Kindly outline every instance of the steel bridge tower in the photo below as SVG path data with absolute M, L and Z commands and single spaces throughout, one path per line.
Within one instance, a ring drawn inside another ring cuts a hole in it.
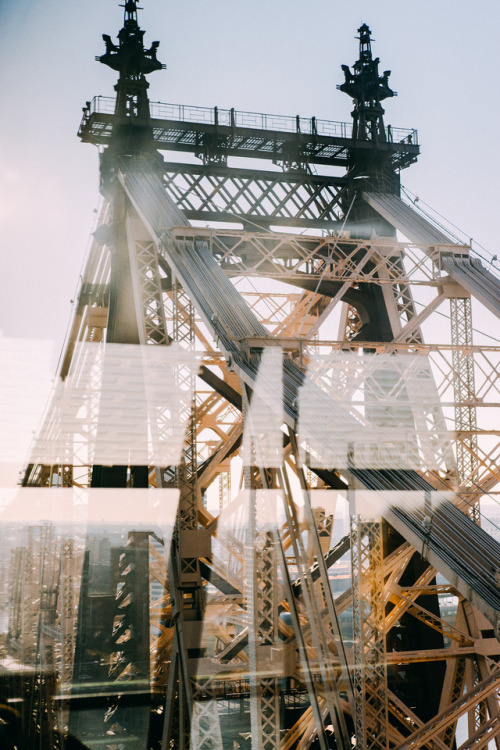
M 479 499 L 500 481 L 498 435 L 484 420 L 485 407 L 496 408 L 500 350 L 472 344 L 471 295 L 492 315 L 500 315 L 500 281 L 470 253 L 401 199 L 400 173 L 419 157 L 418 132 L 385 125 L 382 102 L 396 95 L 373 53 L 369 26 L 359 28 L 359 57 L 338 87 L 353 99 L 352 123 L 150 103 L 147 76 L 166 67 L 157 59 L 158 41 L 146 47 L 135 0 L 127 0 L 117 43 L 104 34 L 105 53 L 96 59 L 118 73 L 115 99 L 99 96 L 86 103 L 78 136 L 99 147 L 102 207 L 58 378 L 66 396 L 48 411 L 39 444 L 25 473 L 24 485 L 119 491 L 124 504 L 139 491 L 175 490 L 178 506 L 171 540 L 132 524 L 121 544 L 90 537 L 80 551 L 81 581 L 73 586 L 67 565 L 51 563 L 52 583 L 61 590 L 67 690 L 62 735 L 89 748 L 314 750 L 373 750 L 480 748 L 499 740 L 500 545 L 480 524 Z M 179 396 L 184 445 L 177 463 L 139 449 L 144 443 L 171 443 L 173 407 L 154 401 L 170 362 L 175 371 L 168 388 Z M 22 584 L 24 551 L 13 561 L 18 583 L 11 597 L 12 642 L 24 642 L 18 624 L 27 601 Z M 449 303 L 451 327 L 437 342 L 424 340 L 436 313 Z M 77 400 L 86 377 L 87 427 L 68 427 L 66 408 L 81 416 Z M 137 388 L 146 394 L 147 418 L 129 425 Z M 99 385 L 106 381 L 118 406 L 108 424 Z M 34 710 L 28 718 L 36 746 L 43 722 Z M 34 662 L 43 662 L 35 637 L 29 636 Z M 150 382 L 147 368 L 160 362 L 159 379 Z M 42 694 L 42 666 L 32 682 Z M 118 363 L 109 379 L 109 351 Z

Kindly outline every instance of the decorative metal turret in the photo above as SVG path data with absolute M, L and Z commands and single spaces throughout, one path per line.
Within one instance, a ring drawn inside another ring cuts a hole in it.
M 124 155 L 154 148 L 150 122 L 149 100 L 147 92 L 149 84 L 145 76 L 155 71 L 167 68 L 157 58 L 158 41 L 154 41 L 148 50 L 144 45 L 144 32 L 140 27 L 138 21 L 138 7 L 137 0 L 126 0 L 124 6 L 124 24 L 118 35 L 118 45 L 114 43 L 109 35 L 103 34 L 106 50 L 105 54 L 95 59 L 119 72 L 119 79 L 115 87 L 117 94 L 113 132 L 111 147 L 112 151 Z
M 398 95 L 389 86 L 390 71 L 379 74 L 379 58 L 373 58 L 371 46 L 371 31 L 366 23 L 358 29 L 359 37 L 359 58 L 350 69 L 347 65 L 341 65 L 346 81 L 336 88 L 346 93 L 354 100 L 352 135 L 351 145 L 348 150 L 348 188 L 343 199 L 343 211 L 349 216 L 346 228 L 350 231 L 351 236 L 360 237 L 370 236 L 374 231 L 379 235 L 394 236 L 394 228 L 378 215 L 363 199 L 363 192 L 389 193 L 395 195 L 400 195 L 399 165 L 394 161 L 393 152 L 395 147 L 392 126 L 385 127 L 383 116 L 385 112 L 381 104 L 382 100 Z
M 397 95 L 389 86 L 388 81 L 391 71 L 385 71 L 381 77 L 378 72 L 379 64 L 379 57 L 373 59 L 371 47 L 371 31 L 367 25 L 363 24 L 358 30 L 359 34 L 360 49 L 358 61 L 354 63 L 352 74 L 348 65 L 341 66 L 345 76 L 345 83 L 338 86 L 340 90 L 352 97 L 355 103 L 355 107 L 352 113 L 353 121 L 353 138 L 357 140 L 386 141 L 387 137 L 383 119 L 384 110 L 381 105 L 382 100 Z

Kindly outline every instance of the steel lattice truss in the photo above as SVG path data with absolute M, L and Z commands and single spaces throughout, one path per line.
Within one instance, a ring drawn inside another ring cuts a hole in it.
M 460 711 L 469 714 L 479 741 L 490 741 L 496 734 L 492 718 L 495 714 L 494 692 L 482 687 L 485 680 L 491 689 L 493 662 L 486 655 L 473 671 L 464 669 L 476 658 L 478 639 L 491 647 L 481 615 L 468 606 L 469 619 L 465 622 L 460 620 L 462 609 L 457 609 L 457 622 L 454 627 L 417 602 L 422 595 L 456 596 L 456 590 L 451 585 L 438 587 L 434 582 L 435 569 L 427 567 L 412 587 L 398 584 L 415 553 L 413 549 L 405 544 L 383 560 L 374 558 L 380 553 L 380 525 L 367 524 L 367 532 L 355 524 L 354 540 L 360 533 L 360 560 L 352 568 L 360 571 L 354 579 L 352 599 L 350 589 L 335 600 L 335 616 L 340 617 L 352 606 L 362 606 L 367 601 L 371 614 L 354 619 L 364 630 L 355 640 L 363 649 L 355 663 L 362 664 L 369 654 L 378 653 L 381 673 L 375 677 L 366 672 L 360 682 L 354 676 L 355 700 L 358 731 L 364 731 L 367 737 L 377 737 L 377 746 L 393 746 L 412 741 L 413 736 L 422 744 L 429 742 L 437 747 L 449 746 Z M 245 526 L 240 526 L 238 504 L 233 501 L 221 512 L 224 532 L 217 535 L 217 545 L 210 559 L 203 562 L 212 572 L 230 583 L 234 593 L 228 596 L 219 591 L 208 595 L 205 608 L 202 641 L 216 643 L 212 658 L 219 662 L 222 669 L 233 673 L 230 679 L 197 680 L 192 693 L 193 707 L 191 731 L 196 727 L 201 747 L 210 746 L 216 732 L 218 712 L 225 701 L 230 701 L 232 695 L 242 695 L 242 700 L 257 701 L 256 720 L 263 737 L 263 747 L 295 747 L 296 742 L 305 747 L 313 738 L 318 719 L 336 712 L 327 692 L 317 694 L 311 705 L 308 701 L 302 717 L 278 741 L 276 733 L 278 688 L 275 676 L 267 686 L 261 681 L 255 694 L 251 688 L 240 689 L 252 659 L 256 665 L 257 651 L 252 655 L 251 639 L 235 626 L 246 606 L 251 604 L 252 596 L 248 588 L 248 565 L 267 571 L 259 585 L 260 573 L 249 577 L 257 584 L 258 602 L 267 590 L 266 580 L 270 570 L 276 569 L 260 556 L 268 555 L 271 548 L 265 546 L 250 563 L 244 553 Z M 186 326 L 188 341 L 195 337 L 195 346 L 204 352 L 205 366 L 230 388 L 230 401 L 198 378 L 196 392 L 197 465 L 206 466 L 197 477 L 202 488 L 217 481 L 228 455 L 233 455 L 241 439 L 242 429 L 237 402 L 240 386 L 218 351 L 206 324 L 192 315 L 188 304 L 184 304 L 171 274 L 150 242 L 134 240 L 134 252 L 142 258 L 137 264 L 137 278 L 142 292 L 138 297 L 143 314 L 144 334 L 151 342 L 160 343 Z M 318 319 L 331 305 L 331 298 L 306 290 L 278 296 L 252 289 L 243 295 L 268 329 L 276 333 L 283 348 L 305 368 L 317 353 L 328 355 L 347 346 L 355 352 L 363 342 L 343 342 L 309 338 L 310 332 L 319 330 Z M 428 357 L 438 395 L 443 417 L 452 428 L 454 411 L 462 403 L 453 399 L 456 376 L 456 358 L 461 352 L 473 358 L 477 401 L 493 408 L 499 402 L 496 376 L 499 352 L 496 347 L 471 347 L 470 343 L 454 342 L 444 345 L 427 345 L 421 340 L 409 343 L 402 341 L 374 343 L 378 353 L 419 352 Z M 393 663 L 415 664 L 427 661 L 442 662 L 447 665 L 439 718 L 428 727 L 392 692 L 376 686 Z M 109 265 L 106 259 L 107 249 L 93 246 L 68 348 L 71 358 L 66 360 L 68 370 L 78 366 L 78 341 L 102 341 L 105 326 Z M 302 638 L 303 658 L 291 672 L 298 690 L 304 684 L 305 694 L 311 696 L 315 666 L 321 664 L 323 648 L 334 654 L 336 648 L 333 633 L 323 645 L 312 627 L 308 626 L 318 593 L 314 588 L 293 598 L 296 621 L 301 636 L 280 621 L 273 626 L 290 640 L 286 652 L 293 654 L 295 637 L 300 652 Z M 417 277 L 413 290 L 426 285 L 436 296 L 419 316 L 419 323 L 433 315 L 438 306 L 434 299 L 446 300 L 449 294 L 443 294 L 435 261 L 437 255 L 413 246 L 404 261 L 409 270 L 403 281 L 408 285 Z M 384 643 L 397 629 L 402 619 L 412 617 L 444 638 L 445 647 L 384 653 Z M 460 474 L 465 499 L 478 496 L 477 479 L 490 488 L 495 480 L 495 461 L 498 442 L 493 431 L 478 428 L 465 431 L 468 438 L 473 431 L 477 444 L 476 485 Z M 283 550 L 281 561 L 293 576 L 294 566 L 306 581 L 307 566 L 318 559 L 314 550 L 301 549 L 301 531 L 309 526 L 304 518 L 292 535 L 286 523 L 279 537 Z M 387 285 L 395 299 L 394 308 L 406 327 L 412 322 L 409 308 L 397 306 L 397 296 L 401 287 L 401 267 L 392 261 L 398 251 L 400 259 L 405 247 L 392 244 L 389 263 L 385 267 L 380 255 L 376 256 L 379 276 L 384 271 L 391 280 Z M 169 628 L 161 625 L 160 632 L 152 641 L 152 665 L 157 665 L 155 680 L 161 685 L 172 638 Z M 213 253 L 227 271 L 237 277 L 245 276 L 245 270 L 230 268 L 239 263 L 240 252 L 221 258 L 218 234 L 212 234 L 210 238 Z M 322 276 L 355 285 L 364 281 L 355 265 L 351 277 L 345 268 L 336 270 L 333 262 L 329 261 L 328 271 Z M 333 692 L 342 693 L 342 658 L 332 658 L 339 677 L 323 675 Z M 151 611 L 151 625 L 167 621 L 157 608 L 168 611 L 170 599 L 167 592 L 161 604 L 157 601 Z M 33 481 L 40 482 L 60 471 L 58 467 L 37 467 L 32 470 Z M 207 529 L 213 525 L 215 519 L 200 503 L 202 498 L 197 493 L 198 518 Z M 308 258 L 310 274 L 319 279 L 325 264 L 313 252 Z M 286 586 L 269 611 L 275 614 L 284 605 L 287 610 L 292 606 Z M 84 483 L 89 468 L 83 463 L 73 466 L 67 481 L 69 485 L 77 475 Z M 332 624 L 327 608 L 317 613 L 317 624 L 328 634 Z M 297 471 L 294 452 L 285 448 L 286 471 Z M 367 243 L 343 242 L 353 256 Z M 387 740 L 381 741 L 380 730 L 387 725 L 379 718 L 388 711 Z M 328 247 L 328 255 L 332 256 L 335 238 L 316 241 Z M 248 233 L 239 238 L 244 243 L 261 242 Z M 267 618 L 264 601 L 252 610 Z M 151 567 L 152 580 L 162 576 L 156 565 Z M 266 262 L 279 266 L 270 252 L 267 248 Z M 457 695 L 459 705 L 454 713 L 449 707 Z M 449 481 L 449 471 L 443 462 L 442 477 Z M 366 539 L 370 539 L 374 528 L 377 540 L 365 545 Z M 290 507 L 294 504 L 293 491 L 288 488 Z M 467 700 L 460 698 L 467 682 Z M 152 471 L 150 480 L 156 483 L 158 474 Z M 343 701 L 342 710 L 350 712 L 349 704 Z M 220 611 L 224 607 L 224 617 L 210 615 Z M 391 611 L 383 617 L 383 612 L 389 602 Z M 284 241 L 281 237 L 273 239 L 277 246 Z M 247 341 L 249 347 L 258 345 L 259 341 Z M 376 626 L 371 619 L 376 611 L 378 620 Z M 373 697 L 360 700 L 360 692 Z M 276 585 L 268 590 L 276 597 Z M 192 236 L 191 230 L 183 231 L 185 237 Z M 456 437 L 464 441 L 463 429 Z M 428 267 L 435 269 L 426 275 L 424 269 Z M 382 706 L 372 704 L 376 700 L 382 700 Z M 324 539 L 328 549 L 329 534 Z M 259 274 L 257 261 L 254 276 Z M 488 706 L 481 714 L 480 706 Z M 49 417 L 46 429 L 51 430 Z M 273 708 L 271 714 L 264 704 Z M 449 427 L 445 433 L 452 437 Z
M 225 167 L 209 166 L 201 167 L 185 165 L 165 164 L 165 185 L 169 195 L 190 219 L 239 221 L 243 218 L 265 226 L 272 224 L 302 227 L 324 225 L 326 229 L 335 226 L 339 223 L 339 203 L 343 197 L 339 180 L 303 173 L 266 172 L 254 170 L 229 170 Z
M 469 456 L 467 474 L 461 469 L 461 484 L 471 487 L 496 478 L 500 444 L 497 433 L 486 411 L 500 403 L 499 382 L 499 349 L 494 346 L 476 346 L 471 345 L 470 329 L 466 337 L 458 331 L 453 342 L 433 346 L 418 342 L 406 342 L 404 335 L 397 336 L 395 344 L 379 342 L 375 347 L 378 352 L 420 352 L 429 356 L 441 407 L 446 417 L 446 434 L 458 441 L 457 455 Z M 364 276 L 353 270 L 350 275 L 345 269 L 351 258 L 367 248 L 367 243 L 344 241 L 342 254 L 334 238 L 306 239 L 282 234 L 275 238 L 244 232 L 229 262 L 230 249 L 220 250 L 228 235 L 234 241 L 235 233 L 222 234 L 196 230 L 195 236 L 208 237 L 211 250 L 225 269 L 236 277 L 249 276 L 250 253 L 242 251 L 266 240 L 267 246 L 262 252 L 262 261 L 254 261 L 253 276 L 266 275 L 285 281 L 295 280 L 306 271 L 322 282 L 337 280 L 354 287 L 362 281 L 376 283 L 375 269 L 370 269 Z M 250 286 L 248 292 L 241 291 L 251 307 L 271 333 L 279 335 L 284 349 L 296 354 L 305 367 L 311 352 L 326 355 L 341 348 L 341 342 L 311 339 L 325 312 L 331 313 L 339 300 L 309 291 L 277 294 L 253 291 Z M 401 273 L 395 269 L 393 258 L 405 251 L 406 280 L 416 289 L 427 286 L 434 295 L 416 316 L 420 326 L 430 319 L 449 298 L 455 308 L 461 299 L 450 295 L 461 292 L 437 271 L 439 250 L 432 252 L 426 247 L 418 247 L 403 245 L 386 244 L 386 253 L 392 252 L 388 267 L 393 269 L 390 286 L 398 290 L 401 286 Z M 101 341 L 106 319 L 108 265 L 105 252 L 96 269 L 96 280 L 83 282 L 79 306 L 73 326 L 74 337 L 89 341 Z M 159 291 L 162 280 L 154 281 L 145 272 L 143 302 L 148 311 L 146 340 L 162 343 L 166 324 L 168 293 Z M 229 420 L 221 430 L 224 435 L 228 425 L 234 425 L 234 408 L 211 391 L 206 391 L 207 404 L 202 406 L 203 390 L 197 389 L 197 412 L 206 422 L 211 409 L 220 409 L 222 421 Z M 281 247 L 296 247 L 299 242 L 309 246 L 307 254 L 290 263 L 303 264 L 304 271 L 291 270 L 278 264 Z M 396 313 L 402 322 L 401 331 L 419 332 L 408 306 L 398 306 L 396 297 Z M 317 260 L 314 270 L 314 252 L 318 247 L 331 255 L 334 247 L 341 257 L 338 266 L 332 262 L 326 272 L 324 260 Z M 222 361 L 211 344 L 205 358 L 208 364 Z M 208 342 L 207 332 L 198 321 L 199 346 L 206 347 Z M 451 408 L 467 415 L 468 423 L 452 418 Z M 146 269 L 150 243 L 140 246 Z M 152 292 L 156 289 L 165 306 L 159 309 Z M 471 371 L 475 381 L 475 397 L 470 399 Z M 380 275 L 383 261 L 372 251 L 378 260 L 376 270 Z M 209 442 L 221 436 L 204 431 Z M 275 271 L 266 272 L 259 267 L 271 264 Z M 363 348 L 361 342 L 350 345 L 352 350 Z M 462 362 L 468 362 L 465 381 Z M 191 230 L 183 230 L 183 236 L 191 236 Z M 244 255 L 247 267 L 238 261 Z M 257 340 L 249 340 L 247 345 L 258 344 Z M 68 352 L 72 352 L 74 344 L 72 340 Z M 471 424 L 471 414 L 478 414 Z M 91 257 L 89 267 L 95 265 Z
M 57 488 L 75 494 L 118 487 L 123 506 L 136 490 L 176 499 L 171 524 L 164 534 L 127 524 L 127 542 L 111 548 L 102 611 L 93 597 L 96 546 L 91 539 L 55 539 L 52 527 L 30 531 L 28 544 L 13 551 L 8 648 L 33 664 L 32 746 L 41 736 L 52 748 L 54 727 L 82 732 L 89 746 L 208 750 L 242 747 L 264 750 L 350 749 L 371 750 L 482 748 L 493 740 L 499 750 L 500 548 L 479 526 L 479 499 L 499 486 L 500 346 L 474 345 L 470 295 L 445 272 L 449 258 L 469 258 L 469 248 L 438 242 L 423 244 L 396 241 L 381 217 L 354 195 L 352 179 L 314 174 L 310 164 L 347 165 L 374 153 L 372 140 L 353 137 L 354 130 L 313 120 L 247 121 L 233 110 L 180 112 L 161 105 L 151 114 L 145 84 L 123 64 L 115 112 L 125 122 L 132 112 L 146 140 L 135 149 L 114 144 L 113 117 L 104 100 L 86 106 L 80 133 L 85 140 L 105 146 L 101 165 L 105 202 L 84 273 L 57 384 L 23 480 L 26 488 Z M 376 73 L 377 102 L 356 102 L 356 124 L 378 134 L 380 167 L 370 191 L 399 190 L 395 168 L 409 165 L 419 153 L 414 130 L 399 134 L 383 125 L 379 99 L 394 94 Z M 136 2 L 129 2 L 120 45 L 130 36 L 146 73 L 161 69 L 154 43 L 149 51 L 136 45 Z M 274 171 L 230 167 L 227 159 L 243 153 L 274 161 Z M 154 149 L 160 146 L 195 154 L 203 164 L 162 163 Z M 240 222 L 244 230 L 193 228 L 188 220 Z M 354 221 L 370 222 L 369 239 L 355 239 L 347 220 L 354 205 Z M 103 61 L 113 66 L 123 52 L 107 38 Z M 109 454 L 98 451 L 110 411 Z M 273 226 L 310 228 L 308 235 L 269 231 Z M 361 27 L 364 59 L 371 58 L 369 28 Z M 135 433 L 131 417 L 142 398 L 146 406 Z M 355 90 L 357 77 L 345 65 L 346 87 Z M 74 697 L 92 704 L 91 722 Z M 144 444 L 165 450 L 146 453 Z

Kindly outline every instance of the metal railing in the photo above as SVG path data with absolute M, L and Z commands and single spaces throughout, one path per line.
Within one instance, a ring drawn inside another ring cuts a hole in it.
M 227 127 L 294 133 L 348 139 L 352 139 L 352 123 L 294 116 L 288 116 L 222 109 L 197 106 L 150 102 L 151 117 L 157 119 Z M 386 131 L 387 140 L 391 142 L 418 145 L 418 135 L 416 130 L 387 126 Z M 96 96 L 85 110 L 87 116 L 94 114 L 114 114 L 115 101 L 114 97 Z

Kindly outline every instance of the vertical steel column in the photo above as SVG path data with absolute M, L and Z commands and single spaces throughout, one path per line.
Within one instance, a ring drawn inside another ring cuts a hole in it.
M 179 686 L 178 695 L 182 700 L 186 698 L 190 704 L 185 712 L 190 719 L 190 750 L 222 750 L 222 740 L 216 695 L 216 684 L 211 678 L 201 679 L 190 669 L 189 649 L 196 649 L 201 633 L 203 622 L 203 599 L 202 584 L 198 557 L 193 556 L 192 534 L 198 529 L 198 501 L 196 419 L 196 397 L 193 396 L 189 417 L 182 464 L 177 469 L 177 484 L 180 490 L 178 520 L 179 546 L 179 589 L 176 598 L 182 597 L 182 601 L 176 602 L 176 608 L 181 608 L 181 615 L 185 620 L 189 619 L 195 628 L 186 644 L 177 644 L 178 657 L 181 663 L 179 671 L 182 681 L 189 680 L 183 691 Z M 172 289 L 173 315 L 173 339 L 183 347 L 193 349 L 195 344 L 195 313 L 191 300 L 179 283 L 174 279 Z M 179 376 L 181 380 L 194 377 L 190 371 L 180 369 Z M 185 742 L 181 724 L 179 741 Z M 184 543 L 191 535 L 191 543 Z
M 355 512 L 355 508 L 350 509 L 353 616 L 354 665 L 353 674 L 355 701 L 355 715 L 356 747 L 360 750 L 387 750 L 388 746 L 387 730 L 388 726 L 387 677 L 385 637 L 385 610 L 382 541 L 381 523 L 377 520 L 364 520 Z
M 251 489 L 249 495 L 249 521 L 247 533 L 247 571 L 250 669 L 250 712 L 251 728 L 255 750 L 278 750 L 280 742 L 279 689 L 278 678 L 271 674 L 265 674 L 271 670 L 265 663 L 265 657 L 270 655 L 271 651 L 277 640 L 277 611 L 275 597 L 277 578 L 277 567 L 271 533 L 257 531 L 255 521 L 255 490 Z
M 250 713 L 251 729 L 254 740 L 252 747 L 256 750 L 278 750 L 280 742 L 279 679 L 271 671 L 268 660 L 278 641 L 277 560 L 272 532 L 258 529 L 257 525 L 256 478 L 256 467 L 244 467 L 245 488 L 248 492 L 248 508 L 246 536 L 246 571 L 248 598 L 247 602 L 248 620 L 248 644 L 250 675 Z M 245 424 L 249 408 L 249 393 L 247 387 L 242 383 L 243 420 Z M 261 477 L 261 484 L 267 485 L 267 481 Z
M 473 710 L 468 713 L 468 729 L 470 738 L 487 722 L 487 705 L 486 701 L 480 701 L 474 705 Z M 472 690 L 481 681 L 481 677 L 478 664 L 476 660 L 472 660 L 470 664 L 471 669 L 470 690 Z
M 298 521 L 286 472 L 282 470 L 281 477 L 287 490 L 286 495 L 288 500 L 292 500 L 289 509 L 294 519 L 294 523 L 290 527 L 296 561 L 299 566 L 299 577 L 301 581 L 304 600 L 308 614 L 311 639 L 317 655 L 319 672 L 324 688 L 323 696 L 333 727 L 337 746 L 345 750 L 351 747 L 340 698 L 340 680 L 342 680 L 349 705 L 354 706 L 352 681 L 342 638 L 339 621 L 317 525 L 317 519 L 312 508 L 310 494 L 304 470 L 299 461 L 299 453 L 296 434 L 290 430 L 289 435 L 304 503 L 304 517 L 307 523 L 309 536 L 312 542 L 312 548 L 319 574 L 318 585 L 311 580 L 310 569 L 298 528 Z M 334 641 L 340 665 L 340 675 L 332 662 L 329 642 Z M 319 732 L 318 739 L 322 742 Z
M 224 471 L 219 474 L 219 511 L 221 511 L 229 504 L 231 497 L 231 483 L 230 466 L 227 471 Z
M 455 404 L 455 428 L 460 434 L 456 442 L 457 460 L 457 465 L 460 484 L 473 485 L 477 479 L 478 462 L 477 449 L 477 416 L 474 404 L 475 394 L 474 358 L 472 353 L 466 351 L 473 343 L 471 304 L 470 297 L 450 298 L 451 339 L 454 347 L 452 355 L 454 396 Z M 469 510 L 469 515 L 475 522 L 479 524 L 479 499 Z
M 447 706 L 453 703 L 463 695 L 466 678 L 467 666 L 467 659 L 463 658 L 448 659 L 439 709 L 440 712 L 445 710 Z M 455 736 L 457 721 L 450 723 L 441 734 L 441 738 L 447 747 L 452 748 L 455 740 Z
M 254 540 L 255 579 L 253 580 L 255 593 L 254 608 L 258 619 L 256 625 L 256 679 L 259 704 L 259 733 L 258 746 L 259 750 L 273 750 L 279 747 L 280 738 L 279 683 L 278 679 L 271 671 L 270 661 L 264 665 L 263 674 L 259 674 L 262 668 L 259 656 L 268 657 L 272 654 L 272 649 L 277 647 L 278 636 L 277 597 L 277 562 L 271 531 L 257 531 Z
M 74 595 L 73 562 L 74 543 L 72 538 L 63 539 L 61 547 L 59 580 L 60 584 L 60 612 L 61 646 L 60 685 L 62 694 L 68 694 L 71 688 L 73 673 L 75 645 L 75 616 Z M 59 712 L 61 728 L 67 724 L 69 716 L 69 702 L 61 699 Z
M 49 630 L 55 626 L 57 579 L 56 557 L 53 553 L 54 547 L 54 531 L 51 525 L 47 524 L 38 528 L 38 553 L 35 565 L 38 572 L 38 587 L 37 596 L 31 606 L 37 606 L 35 644 L 33 659 L 34 672 L 31 676 L 30 707 L 30 721 L 26 741 L 27 750 L 36 750 L 40 747 L 54 747 L 57 716 L 54 695 L 56 685 L 55 638 Z
M 196 479 L 197 465 L 196 424 L 196 403 L 194 397 L 187 422 L 188 424 L 183 456 L 183 467 L 177 470 L 177 485 L 180 489 L 179 512 L 179 531 L 185 529 L 194 530 L 198 527 L 197 514 L 198 509 L 197 498 L 197 483 Z M 194 308 L 189 298 L 179 283 L 175 280 L 172 286 L 173 320 L 173 340 L 185 348 L 193 349 L 195 337 L 194 328 Z M 186 378 L 192 378 L 190 371 L 179 368 L 178 374 L 180 388 L 186 382 Z
M 357 310 L 351 305 L 347 303 L 342 303 L 341 315 L 339 325 L 339 332 L 338 334 L 339 340 L 346 341 L 352 340 L 357 334 L 361 328 L 362 322 Z
M 175 479 L 179 492 L 179 503 L 176 527 L 173 540 L 169 575 L 172 601 L 172 610 L 177 618 L 182 618 L 186 602 L 184 591 L 185 578 L 191 573 L 195 579 L 195 590 L 199 582 L 199 571 L 196 559 L 182 557 L 182 538 L 185 531 L 194 531 L 197 527 L 196 470 L 195 426 L 194 403 L 189 406 L 189 414 L 187 420 L 187 431 L 181 464 L 175 469 Z M 180 627 L 177 622 L 172 648 L 167 695 L 167 701 L 174 701 L 175 706 L 167 705 L 162 748 L 177 748 L 185 750 L 189 747 L 189 738 L 191 731 L 191 718 L 192 692 L 187 669 L 187 654 Z M 172 339 L 182 345 L 189 347 L 193 345 L 194 334 L 193 321 L 193 307 L 179 283 L 172 278 L 172 318 L 173 324 Z M 178 376 L 181 382 L 185 374 L 179 369 Z

